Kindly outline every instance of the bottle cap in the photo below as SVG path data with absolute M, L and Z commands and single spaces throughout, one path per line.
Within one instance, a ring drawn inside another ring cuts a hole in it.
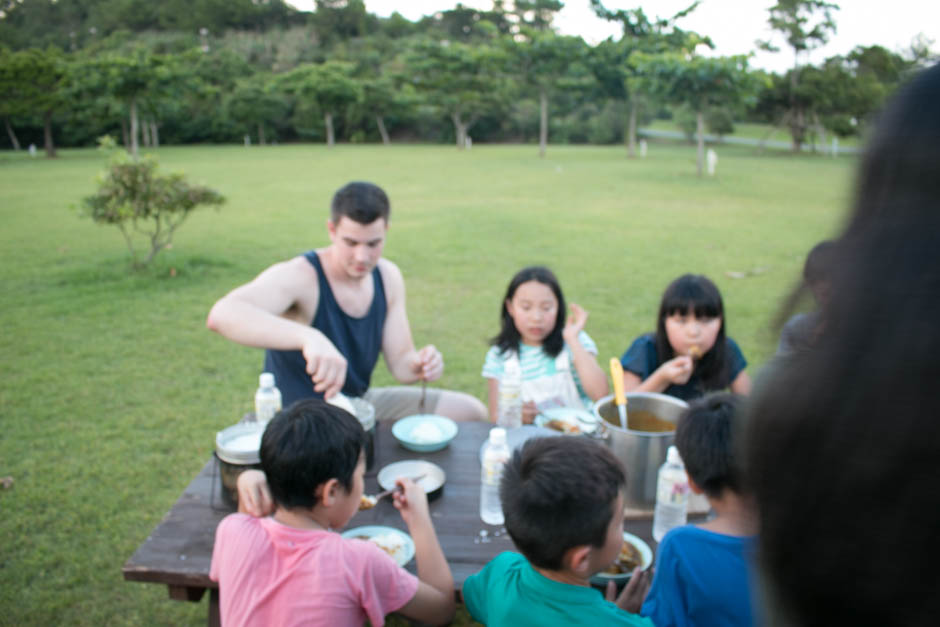
M 506 430 L 501 427 L 495 427 L 491 429 L 489 435 L 489 439 L 492 444 L 497 445 L 502 445 L 506 444 Z
M 275 386 L 275 379 L 273 374 L 269 372 L 262 372 L 259 377 L 259 383 L 260 387 L 265 388 L 271 388 Z
M 667 463 L 670 463 L 684 465 L 680 455 L 677 449 L 674 445 L 670 445 L 668 449 L 667 454 Z

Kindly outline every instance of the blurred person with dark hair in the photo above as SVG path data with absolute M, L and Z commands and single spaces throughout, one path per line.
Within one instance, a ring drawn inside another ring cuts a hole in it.
M 836 247 L 829 296 L 820 313 L 825 330 L 810 349 L 779 359 L 761 381 L 745 416 L 747 477 L 759 511 L 759 553 L 768 596 L 769 625 L 936 625 L 940 616 L 940 438 L 940 180 L 940 64 L 920 73 L 901 89 L 884 112 L 861 165 L 853 210 Z
M 786 322 L 781 331 L 777 354 L 782 355 L 807 348 L 813 345 L 823 329 L 819 323 L 819 310 L 828 298 L 830 279 L 836 251 L 836 243 L 830 240 L 824 240 L 813 247 L 808 254 L 804 265 L 802 289 L 797 291 L 797 295 L 807 288 L 813 296 L 816 307 L 813 311 L 795 314 Z

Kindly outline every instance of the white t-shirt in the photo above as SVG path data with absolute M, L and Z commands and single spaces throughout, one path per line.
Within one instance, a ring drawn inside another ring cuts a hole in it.
M 522 381 L 532 380 L 557 374 L 556 359 L 548 355 L 541 346 L 536 347 L 520 343 L 519 350 L 519 358 Z M 506 361 L 510 355 L 499 352 L 499 347 L 493 346 L 487 352 L 482 371 L 483 378 L 492 378 L 500 380 L 504 374 Z M 562 350 L 567 352 L 571 366 L 570 371 L 579 395 L 587 410 L 591 408 L 592 402 L 585 392 L 573 364 L 568 346 L 566 344 Z M 590 354 L 597 355 L 597 346 L 586 332 L 580 331 L 578 341 Z

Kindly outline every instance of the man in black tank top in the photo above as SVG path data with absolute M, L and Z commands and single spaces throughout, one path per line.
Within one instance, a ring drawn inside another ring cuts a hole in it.
M 402 383 L 437 380 L 443 373 L 444 363 L 440 352 L 432 345 L 415 348 L 404 305 L 405 287 L 399 267 L 381 256 L 386 237 L 390 207 L 385 191 L 372 183 L 352 182 L 335 193 L 327 226 L 331 245 L 270 266 L 252 281 L 233 290 L 212 306 L 206 326 L 237 343 L 266 349 L 265 370 L 273 372 L 286 406 L 297 399 L 318 396 L 329 398 L 341 391 L 348 396 L 364 396 L 375 405 L 377 419 L 391 419 L 417 413 L 421 390 L 413 386 L 369 389 L 369 380 L 381 351 L 392 375 Z M 462 420 L 487 420 L 487 409 L 478 399 L 463 393 L 428 389 L 424 411 Z

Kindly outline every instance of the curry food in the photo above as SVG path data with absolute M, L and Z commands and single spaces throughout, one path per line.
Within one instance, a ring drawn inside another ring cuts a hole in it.
M 616 575 L 630 573 L 638 566 L 644 567 L 642 553 L 631 543 L 625 540 L 624 541 L 619 554 L 615 562 L 603 572 L 612 575 Z
M 566 434 L 577 434 L 581 433 L 580 427 L 576 424 L 564 420 L 556 419 L 552 419 L 544 423 L 544 426 Z
M 364 535 L 353 536 L 357 539 L 364 540 L 373 543 L 397 561 L 398 561 L 405 549 L 405 542 L 398 535 L 390 533 L 384 533 L 372 536 Z
M 667 432 L 674 431 L 676 427 L 674 423 L 661 419 L 651 412 L 644 410 L 631 410 L 628 414 L 628 429 L 636 431 L 657 432 Z
M 695 360 L 701 359 L 703 355 L 701 348 L 697 345 L 693 345 L 688 351 L 688 355 Z
M 377 504 L 377 498 L 374 496 L 362 494 L 359 506 L 359 510 L 365 510 L 370 509 Z

